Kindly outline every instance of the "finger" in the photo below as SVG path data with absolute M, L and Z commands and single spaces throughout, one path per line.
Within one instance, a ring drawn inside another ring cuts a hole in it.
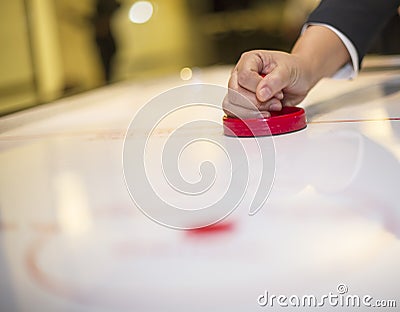
M 259 109 L 261 110 L 274 111 L 279 111 L 282 109 L 283 105 L 283 103 L 278 98 L 274 97 L 261 105 Z
M 245 115 L 245 118 L 260 118 L 260 112 L 263 117 L 270 117 L 269 111 L 278 111 L 282 109 L 282 105 L 281 100 L 283 97 L 283 93 L 279 92 L 277 96 L 263 103 L 259 102 L 255 94 L 249 91 L 238 86 L 236 82 L 236 76 L 233 74 L 229 82 L 229 87 L 228 92 L 224 99 L 223 103 L 223 107 L 228 116 L 234 116 L 238 117 L 241 115 Z
M 257 100 L 255 94 L 250 92 L 246 91 L 248 94 L 239 93 L 234 90 L 229 89 L 227 94 L 224 99 L 223 104 L 224 110 L 229 110 L 230 114 L 228 115 L 235 115 L 241 118 L 240 114 L 243 114 L 245 111 L 246 118 L 251 115 L 251 117 L 257 118 L 257 114 L 259 118 L 260 111 L 266 111 L 267 113 L 269 105 L 266 103 L 260 103 L 256 105 L 252 102 Z
M 257 99 L 261 102 L 265 102 L 271 98 L 278 95 L 283 98 L 282 90 L 284 89 L 289 85 L 290 81 L 289 71 L 282 69 L 282 67 L 276 66 L 270 73 L 264 77 L 257 87 L 256 93 Z
M 268 110 L 271 111 L 281 111 L 283 107 L 281 102 L 280 101 L 276 101 L 270 105 Z
M 237 90 L 229 89 L 228 90 L 227 97 L 231 103 L 236 105 L 248 108 L 248 109 L 257 110 L 264 104 L 260 102 L 259 102 L 256 96 L 256 94 L 243 89 L 239 92 Z
M 280 99 L 278 100 L 283 100 L 284 96 L 283 91 L 278 92 L 276 95 L 275 93 L 275 98 Z
M 228 98 L 231 103 L 241 106 L 256 110 L 263 104 L 257 98 L 256 94 L 240 86 L 237 81 L 238 77 L 234 72 L 230 78 L 228 85 Z
M 261 82 L 262 78 L 260 75 L 264 67 L 263 61 L 260 55 L 257 51 L 250 51 L 252 52 L 247 52 L 242 55 L 236 67 L 236 72 L 238 84 L 243 88 L 247 90 L 255 93 L 258 85 Z
M 261 104 L 259 108 L 256 111 L 253 106 L 239 105 L 234 103 L 230 100 L 228 95 L 226 95 L 223 102 L 223 107 L 225 112 L 228 116 L 242 118 L 260 118 L 260 115 L 267 118 L 270 117 L 270 111 L 278 111 L 282 110 L 283 104 L 279 99 L 273 98 L 266 102 Z M 235 93 L 237 92 L 232 92 Z
M 234 90 L 229 89 L 224 101 L 228 103 L 228 102 L 232 105 L 236 106 L 241 107 L 250 111 L 281 111 L 283 104 L 281 98 L 274 97 L 265 102 L 262 103 L 258 101 L 254 93 L 246 91 L 242 91 L 242 93 L 239 93 Z M 255 101 L 258 104 L 254 104 Z
M 252 118 L 260 118 L 260 116 L 267 117 L 271 116 L 270 115 L 269 111 L 264 109 L 258 110 L 250 109 L 247 107 L 240 106 L 233 103 L 229 101 L 228 96 L 226 96 L 223 102 L 223 109 L 226 115 L 230 117 L 234 117 L 243 119 Z

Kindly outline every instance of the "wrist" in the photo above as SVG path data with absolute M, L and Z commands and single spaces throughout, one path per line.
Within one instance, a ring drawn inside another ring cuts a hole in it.
M 292 56 L 295 61 L 296 66 L 293 66 L 295 73 L 293 74 L 294 80 L 294 84 L 297 84 L 301 82 L 302 88 L 304 90 L 307 92 L 311 90 L 316 84 L 322 78 L 318 70 L 315 69 L 318 67 L 310 55 L 304 55 L 301 53 L 292 52 Z
M 335 32 L 324 26 L 313 25 L 308 27 L 301 37 L 298 40 L 292 50 L 292 54 L 300 59 L 305 72 L 308 72 L 310 84 L 313 86 L 321 79 L 325 77 L 330 77 L 336 73 L 343 65 L 350 61 L 350 55 L 345 45 Z

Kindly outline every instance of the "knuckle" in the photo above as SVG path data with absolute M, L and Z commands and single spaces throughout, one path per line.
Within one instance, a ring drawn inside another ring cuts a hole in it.
M 254 52 L 248 51 L 245 52 L 244 51 L 241 55 L 240 59 L 242 59 L 246 58 Z
M 251 77 L 251 72 L 249 71 L 241 71 L 239 72 L 237 77 L 239 85 L 244 86 L 248 82 Z

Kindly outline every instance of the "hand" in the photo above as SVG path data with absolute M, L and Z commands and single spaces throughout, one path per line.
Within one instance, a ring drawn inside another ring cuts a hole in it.
M 244 53 L 233 70 L 228 85 L 230 90 L 224 100 L 223 105 L 225 113 L 229 116 L 239 116 L 243 118 L 249 118 L 256 117 L 260 113 L 265 117 L 270 117 L 270 111 L 278 111 L 282 109 L 282 106 L 294 106 L 301 102 L 305 97 L 313 85 L 308 72 L 307 60 L 303 59 L 299 56 L 283 52 L 257 50 Z M 264 79 L 261 75 L 265 75 Z
M 318 25 L 312 25 L 307 28 L 297 41 L 290 55 L 284 52 L 259 50 L 244 53 L 232 72 L 228 86 L 230 90 L 224 100 L 223 105 L 224 110 L 228 116 L 237 116 L 243 118 L 257 118 L 260 113 L 266 117 L 270 116 L 269 111 L 279 111 L 284 106 L 294 106 L 301 102 L 313 86 L 322 78 L 331 76 L 344 65 L 351 61 L 349 52 L 344 44 L 334 31 L 324 26 Z M 265 74 L 264 79 L 259 75 Z

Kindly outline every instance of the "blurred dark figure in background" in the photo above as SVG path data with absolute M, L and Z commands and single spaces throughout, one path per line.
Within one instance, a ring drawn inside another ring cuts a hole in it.
M 250 7 L 251 1 L 249 0 L 234 0 L 236 1 L 228 0 L 213 0 L 213 8 L 214 12 L 218 12 L 225 11 L 234 10 L 247 9 Z
M 96 7 L 95 14 L 93 17 L 93 22 L 95 30 L 95 38 L 99 53 L 100 53 L 106 83 L 109 83 L 111 81 L 112 69 L 112 61 L 117 49 L 115 41 L 111 29 L 111 20 L 115 12 L 119 7 L 120 3 L 115 0 L 96 0 Z

